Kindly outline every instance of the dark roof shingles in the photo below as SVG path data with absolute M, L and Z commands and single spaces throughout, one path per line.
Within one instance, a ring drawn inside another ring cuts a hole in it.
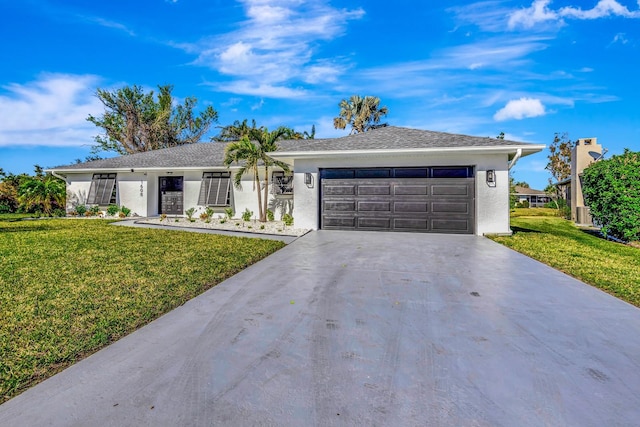
M 363 133 L 328 139 L 292 140 L 278 142 L 280 152 L 339 151 L 437 148 L 507 146 L 527 146 L 531 144 L 485 137 L 479 137 L 391 126 L 387 126 Z M 54 168 L 52 170 L 68 170 L 146 168 L 206 168 L 223 166 L 225 144 L 217 142 L 213 143 L 198 143 L 93 161 Z

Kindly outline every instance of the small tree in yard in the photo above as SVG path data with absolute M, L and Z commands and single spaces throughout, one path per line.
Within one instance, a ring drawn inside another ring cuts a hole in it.
M 640 152 L 635 152 L 625 149 L 624 153 L 606 160 L 597 161 L 584 170 L 582 177 L 582 186 L 585 203 L 590 209 L 591 214 L 595 221 L 602 224 L 604 232 L 618 238 L 629 241 L 635 241 L 640 240 Z
M 546 190 L 553 190 L 554 194 L 550 196 L 556 201 L 562 199 L 562 195 L 559 188 L 554 184 L 563 181 L 571 176 L 571 153 L 575 143 L 570 140 L 567 133 L 555 133 L 553 141 L 549 148 L 548 162 L 545 168 L 551 173 L 554 179 L 549 179 L 549 185 L 545 191 L 548 195 L 552 192 Z M 559 203 L 555 202 L 560 216 L 563 213 Z

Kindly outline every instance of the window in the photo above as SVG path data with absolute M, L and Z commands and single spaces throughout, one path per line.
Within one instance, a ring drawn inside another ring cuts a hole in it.
M 87 204 L 106 206 L 110 204 L 116 204 L 116 186 L 115 186 L 117 174 L 113 173 L 100 173 L 93 175 L 89 193 L 87 197 Z
M 205 206 L 230 206 L 230 172 L 204 172 L 203 174 L 198 202 L 198 205 Z
M 272 174 L 273 194 L 278 195 L 289 195 L 293 194 L 293 175 L 289 173 L 285 175 L 285 172 L 281 171 L 274 171 Z

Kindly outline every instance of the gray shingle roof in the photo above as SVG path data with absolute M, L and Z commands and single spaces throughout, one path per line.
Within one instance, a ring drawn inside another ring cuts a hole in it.
M 53 168 L 53 170 L 111 169 L 134 168 L 170 168 L 193 167 L 203 167 L 222 166 L 224 157 L 224 149 L 227 144 L 221 143 L 197 143 L 127 155 L 87 162 Z
M 517 146 L 527 147 L 535 145 L 486 137 L 479 137 L 398 127 L 388 126 L 362 133 L 338 138 L 306 140 L 291 140 L 278 142 L 280 152 L 354 151 L 361 150 L 380 150 L 433 148 Z M 214 143 L 198 143 L 93 161 L 53 168 L 54 171 L 65 170 L 148 168 L 207 168 L 223 166 L 225 143 Z
M 387 126 L 366 132 L 333 139 L 316 139 L 314 143 L 291 147 L 291 151 L 299 152 L 306 151 L 342 151 L 365 150 L 381 150 L 435 148 L 472 147 L 521 146 L 525 147 L 534 145 L 525 143 L 486 137 L 480 137 L 423 130 L 391 126 Z M 279 151 L 289 151 L 289 149 L 282 147 Z

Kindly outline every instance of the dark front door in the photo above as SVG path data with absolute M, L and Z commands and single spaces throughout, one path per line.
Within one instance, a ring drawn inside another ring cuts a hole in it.
M 160 191 L 160 205 L 159 210 L 160 214 L 175 215 L 182 215 L 184 210 L 183 203 L 183 177 L 166 176 L 166 177 L 159 177 L 160 183 L 159 187 Z

